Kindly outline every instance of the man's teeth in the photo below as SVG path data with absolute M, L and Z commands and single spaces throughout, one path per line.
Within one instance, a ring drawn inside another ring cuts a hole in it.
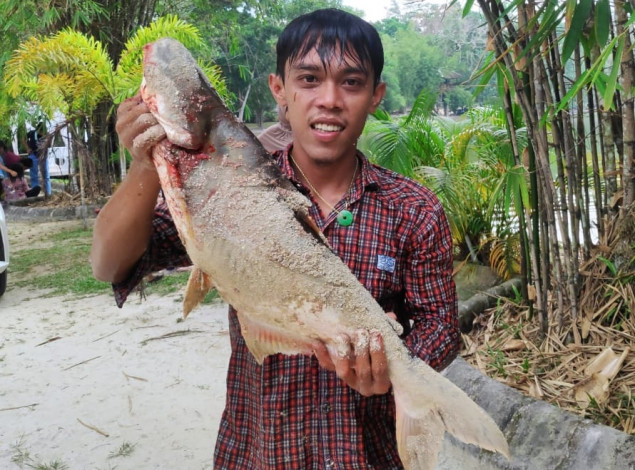
M 317 131 L 318 130 L 326 132 L 334 132 L 341 131 L 343 127 L 331 124 L 315 124 L 314 127 Z

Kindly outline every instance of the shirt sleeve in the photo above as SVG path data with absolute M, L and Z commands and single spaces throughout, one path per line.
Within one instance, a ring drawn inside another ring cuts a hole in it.
M 407 259 L 408 267 L 405 282 L 405 305 L 406 313 L 411 320 L 412 328 L 404 340 L 411 352 L 425 361 L 436 370 L 441 370 L 453 360 L 458 353 L 460 345 L 460 333 L 458 321 L 458 304 L 455 283 L 452 275 L 453 263 L 452 240 L 446 216 L 438 200 L 434 198 L 432 205 L 415 215 L 417 229 L 412 234 L 411 248 Z
M 117 306 L 121 308 L 132 291 L 143 282 L 143 278 L 148 274 L 168 268 L 182 267 L 191 265 L 191 261 L 181 241 L 170 213 L 165 202 L 161 202 L 156 205 L 153 223 L 153 232 L 147 249 L 135 266 L 126 280 L 112 285 Z

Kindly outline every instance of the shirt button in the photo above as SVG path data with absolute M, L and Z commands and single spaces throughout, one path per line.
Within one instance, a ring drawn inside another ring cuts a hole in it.
M 322 413 L 326 414 L 327 413 L 331 410 L 331 408 L 330 404 L 326 403 L 323 403 L 320 408 Z
M 325 462 L 326 468 L 328 469 L 332 469 L 336 468 L 336 465 L 334 461 L 330 459 L 326 459 Z

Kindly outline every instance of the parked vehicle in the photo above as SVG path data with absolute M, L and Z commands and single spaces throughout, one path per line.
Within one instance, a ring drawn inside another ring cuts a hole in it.
M 65 127 L 55 134 L 47 153 L 49 174 L 51 178 L 69 177 L 73 175 L 75 170 L 70 154 L 71 146 L 71 142 L 68 128 Z M 65 119 L 59 112 L 54 115 L 54 118 L 48 124 L 49 132 L 61 122 Z
M 48 171 L 51 178 L 68 178 L 75 174 L 75 168 L 72 159 L 70 132 L 67 127 L 63 126 L 65 122 L 65 117 L 59 111 L 54 113 L 53 118 L 47 119 L 44 125 L 44 133 L 54 132 L 55 129 L 60 127 L 53 137 L 47 150 Z M 15 126 L 12 130 L 14 135 L 12 145 L 12 151 L 26 157 L 26 148 L 20 146 L 18 139 L 18 130 Z M 31 123 L 26 123 L 23 127 L 23 132 L 29 132 L 35 129 Z
M 6 290 L 9 261 L 9 245 L 7 225 L 4 210 L 0 204 L 0 296 L 2 296 Z

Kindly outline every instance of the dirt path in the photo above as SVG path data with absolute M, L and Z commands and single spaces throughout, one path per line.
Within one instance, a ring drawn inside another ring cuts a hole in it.
M 112 294 L 85 298 L 47 297 L 46 293 L 23 288 L 12 288 L 10 280 L 7 291 L 0 301 L 0 468 L 87 469 L 211 469 L 216 431 L 224 403 L 225 381 L 229 345 L 225 304 L 205 305 L 192 314 L 186 322 L 178 322 L 181 307 L 176 296 L 150 296 L 142 302 L 136 295 L 121 310 L 115 306 Z M 42 232 L 82 222 L 14 223 L 10 222 L 10 239 L 14 252 L 25 246 L 33 247 Z

